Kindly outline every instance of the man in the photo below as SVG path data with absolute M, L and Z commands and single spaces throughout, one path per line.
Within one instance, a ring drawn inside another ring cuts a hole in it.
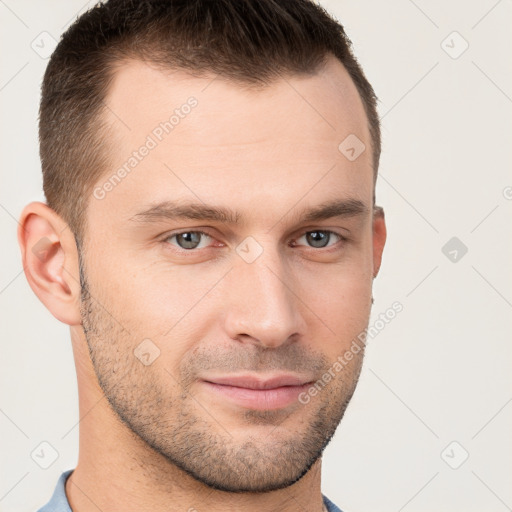
M 34 292 L 56 318 L 70 326 L 79 389 L 80 425 L 78 467 L 63 473 L 52 498 L 40 511 L 304 511 L 341 510 L 321 494 L 321 455 L 333 435 L 354 392 L 363 360 L 365 334 L 372 303 L 372 281 L 379 271 L 386 232 L 383 210 L 375 205 L 375 186 L 380 150 L 380 131 L 373 90 L 353 57 L 343 28 L 309 0 L 220 0 L 146 1 L 112 0 L 83 14 L 63 37 L 51 59 L 44 78 L 40 115 L 40 143 L 46 203 L 32 202 L 23 209 L 18 234 L 26 276 Z

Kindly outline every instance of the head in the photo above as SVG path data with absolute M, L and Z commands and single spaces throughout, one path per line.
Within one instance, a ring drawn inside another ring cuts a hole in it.
M 77 341 L 87 347 L 87 359 L 76 364 L 91 366 L 90 379 L 96 380 L 121 424 L 135 434 L 151 452 L 208 486 L 232 492 L 263 492 L 288 486 L 302 477 L 319 458 L 336 429 L 355 390 L 364 355 L 364 336 L 371 308 L 373 279 L 379 270 L 386 233 L 382 209 L 375 206 L 375 187 L 380 151 L 380 132 L 374 92 L 354 57 L 342 26 L 309 0 L 115 1 L 95 6 L 67 30 L 52 57 L 44 77 L 40 116 L 40 147 L 47 206 L 32 204 L 23 211 L 19 236 L 31 286 L 55 317 L 70 325 Z M 291 398 L 233 396 L 221 380 L 239 376 L 266 379 L 285 374 L 303 387 L 290 386 Z

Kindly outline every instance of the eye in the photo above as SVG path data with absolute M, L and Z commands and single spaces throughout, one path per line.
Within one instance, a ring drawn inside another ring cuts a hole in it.
M 169 241 L 176 238 L 176 244 L 173 243 L 172 245 L 176 245 L 180 248 L 185 250 L 198 249 L 203 248 L 209 244 L 203 244 L 204 241 L 209 242 L 207 241 L 212 239 L 209 235 L 201 231 L 187 231 L 178 233 L 171 235 L 164 240 Z
M 346 239 L 344 237 L 332 231 L 326 230 L 316 230 L 314 231 L 309 231 L 302 235 L 298 240 L 305 238 L 307 244 L 314 248 L 322 248 L 334 245 L 337 241 Z M 332 239 L 334 234 L 334 242 Z
M 214 238 L 202 231 L 185 231 L 167 236 L 163 241 L 186 251 L 191 251 L 195 249 L 201 249 L 209 246 Z M 329 230 L 316 230 L 312 231 L 308 231 L 294 242 L 294 245 L 308 245 L 313 248 L 319 249 L 329 247 L 334 245 L 339 241 L 344 241 L 347 239 L 339 234 Z M 296 242 L 305 239 L 305 244 Z

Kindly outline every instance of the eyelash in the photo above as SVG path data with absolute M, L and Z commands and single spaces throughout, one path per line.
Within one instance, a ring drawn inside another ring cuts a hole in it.
M 162 241 L 164 243 L 167 245 L 172 245 L 177 251 L 186 253 L 188 252 L 192 253 L 197 252 L 202 249 L 195 248 L 189 249 L 185 249 L 173 244 L 168 243 L 168 240 L 177 236 L 181 234 L 190 233 L 197 233 L 209 238 L 214 239 L 211 235 L 204 231 L 200 230 L 186 230 L 178 232 L 169 234 L 164 237 Z M 339 238 L 339 242 L 348 242 L 348 238 L 335 231 L 324 229 L 317 229 L 315 230 L 309 230 L 304 232 L 299 238 L 301 238 L 309 233 L 320 232 L 331 235 L 334 235 Z M 336 242 L 332 244 L 325 247 L 316 248 L 311 246 L 305 246 L 310 249 L 318 251 L 323 250 L 323 253 L 330 250 L 338 244 Z

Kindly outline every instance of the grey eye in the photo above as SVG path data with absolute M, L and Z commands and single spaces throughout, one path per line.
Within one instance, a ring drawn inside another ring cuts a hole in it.
M 200 231 L 188 231 L 169 236 L 167 239 L 168 240 L 176 239 L 176 245 L 183 249 L 197 249 L 203 241 L 204 239 L 208 239 L 210 238 L 207 234 Z
M 305 238 L 307 245 L 314 248 L 323 248 L 336 243 L 337 240 L 335 239 L 331 242 L 331 236 L 333 235 L 339 239 L 341 239 L 341 236 L 331 231 L 327 230 L 319 230 L 315 231 L 310 231 L 306 233 L 301 237 L 298 240 Z
M 314 231 L 306 234 L 306 239 L 310 245 L 317 248 L 320 247 L 325 247 L 329 241 L 330 237 L 329 233 L 318 231 Z

